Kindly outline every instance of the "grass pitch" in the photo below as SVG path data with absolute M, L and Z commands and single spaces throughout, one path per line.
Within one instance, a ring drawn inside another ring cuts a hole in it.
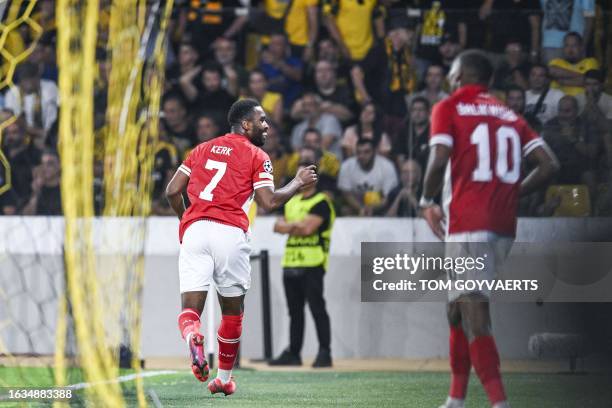
M 411 372 L 335 372 L 331 371 L 295 372 L 236 370 L 234 374 L 238 385 L 237 393 L 227 397 L 220 395 L 210 395 L 204 384 L 195 380 L 190 371 L 182 371 L 172 374 L 145 378 L 145 389 L 150 406 L 155 406 L 149 391 L 153 390 L 163 407 L 205 407 L 209 406 L 238 407 L 380 407 L 436 408 L 444 401 L 450 381 L 447 373 Z M 612 406 L 611 378 L 594 375 L 519 374 L 511 373 L 504 376 L 508 397 L 514 408 L 595 408 Z M 0 378 L 4 385 L 24 386 L 23 379 L 28 378 L 29 386 L 50 386 L 49 368 L 12 368 L 0 367 Z M 467 407 L 489 407 L 487 400 L 476 377 L 472 376 L 467 401 Z M 122 384 L 128 406 L 137 406 L 133 382 L 126 382 Z M 83 391 L 77 391 L 78 398 L 73 400 L 70 406 L 84 406 Z M 28 403 L 32 407 L 52 406 L 50 403 Z M 23 406 L 4 401 L 0 401 L 0 406 Z M 76 380 L 80 374 L 75 371 L 70 377 Z

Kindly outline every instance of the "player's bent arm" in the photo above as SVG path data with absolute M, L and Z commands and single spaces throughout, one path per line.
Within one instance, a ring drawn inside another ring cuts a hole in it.
M 168 184 L 165 191 L 166 198 L 174 211 L 177 215 L 179 219 L 181 219 L 185 210 L 185 206 L 183 198 L 182 193 L 186 188 L 189 182 L 189 178 L 186 174 L 179 170 L 178 169 Z
M 560 165 L 555 155 L 545 143 L 536 147 L 526 156 L 527 162 L 536 167 L 523 179 L 520 185 L 519 192 L 520 195 L 527 195 L 537 190 L 548 182 L 560 168 Z
M 257 204 L 267 211 L 270 211 L 278 208 L 284 204 L 303 187 L 310 185 L 317 181 L 316 166 L 312 165 L 300 169 L 294 179 L 286 185 L 278 190 L 274 191 L 271 187 L 263 187 L 255 189 L 255 200 Z
M 290 223 L 289 225 L 291 229 L 289 233 L 290 235 L 299 236 L 309 236 L 315 233 L 322 224 L 323 224 L 324 220 L 322 216 L 312 214 L 308 214 L 304 219 L 298 222 Z
M 431 148 L 424 180 L 423 191 L 423 197 L 426 199 L 433 199 L 438 194 L 442 187 L 445 169 L 450 157 L 451 149 L 449 146 L 441 144 L 433 144 Z

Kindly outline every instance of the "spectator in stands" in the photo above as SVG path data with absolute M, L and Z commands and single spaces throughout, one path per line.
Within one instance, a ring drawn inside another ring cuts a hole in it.
M 602 118 L 612 121 L 612 95 L 608 94 L 604 92 L 604 86 L 605 78 L 602 70 L 589 70 L 584 75 L 584 93 L 578 94 L 576 98 L 578 102 L 580 111 L 593 120 L 599 120 Z
M 584 75 L 587 71 L 600 68 L 598 62 L 593 58 L 585 58 L 584 45 L 583 40 L 581 35 L 575 32 L 570 32 L 564 36 L 563 57 L 552 59 L 549 63 L 550 74 L 553 80 L 552 87 L 561 90 L 564 94 L 574 96 L 584 92 Z
M 329 33 L 339 46 L 342 56 L 355 62 L 363 60 L 377 40 L 384 37 L 384 19 L 377 0 L 366 0 L 355 2 L 348 2 L 336 0 L 322 0 L 322 6 L 325 24 Z
M 32 181 L 32 170 L 40 164 L 41 154 L 41 150 L 27 140 L 26 127 L 23 117 L 20 117 L 15 120 L 3 130 L 2 145 L 2 149 L 8 161 L 10 166 L 12 186 L 17 198 L 17 207 L 19 211 L 29 198 L 31 193 Z M 6 118 L 11 116 L 12 112 L 5 110 L 2 113 L 3 123 Z
M 585 44 L 589 43 L 594 30 L 595 14 L 595 1 L 568 0 L 564 1 L 552 0 L 541 0 L 543 12 L 542 31 L 542 59 L 545 64 L 553 59 L 562 57 L 563 40 L 565 35 L 571 32 L 576 32 L 581 34 Z
M 221 131 L 216 118 L 212 115 L 205 113 L 201 113 L 196 120 L 196 133 L 197 143 L 202 143 L 213 139 L 221 135 Z
M 336 190 L 336 180 L 340 166 L 340 162 L 337 156 L 325 149 L 322 142 L 322 136 L 319 130 L 315 128 L 309 128 L 304 133 L 302 146 L 316 151 L 319 157 L 317 172 L 319 176 L 319 190 L 332 193 Z M 299 150 L 289 156 L 287 164 L 287 170 L 288 174 L 296 174 L 298 168 L 300 157 Z
M 321 111 L 321 99 L 316 93 L 308 92 L 301 99 L 300 105 L 301 109 L 299 115 L 305 119 L 293 127 L 291 138 L 291 147 L 295 150 L 301 147 L 305 131 L 309 128 L 314 128 L 318 129 L 322 136 L 322 145 L 324 149 L 328 150 L 339 157 L 340 155 L 340 139 L 342 135 L 342 128 L 337 118 L 329 113 L 325 113 Z
M 357 124 L 347 128 L 344 133 L 341 144 L 344 158 L 355 156 L 355 151 L 358 139 L 372 139 L 377 153 L 384 156 L 389 156 L 391 152 L 391 142 L 389 137 L 383 128 L 383 113 L 371 102 L 367 102 L 362 109 Z
M 389 206 L 385 216 L 396 217 L 417 217 L 419 214 L 419 207 L 418 203 L 421 193 L 422 169 L 420 165 L 416 160 L 411 159 L 407 159 L 400 165 L 400 184 L 390 192 L 388 200 Z
M 488 20 L 489 24 L 489 29 L 491 34 L 490 43 L 487 50 L 500 54 L 503 52 L 506 45 L 512 41 L 520 43 L 523 50 L 530 50 L 531 61 L 536 62 L 539 56 L 541 43 L 540 38 L 541 9 L 539 0 L 482 0 L 479 12 L 479 16 L 481 20 Z
M 267 47 L 261 54 L 261 59 L 260 68 L 268 80 L 269 88 L 272 92 L 277 92 L 283 95 L 284 108 L 289 110 L 302 91 L 302 87 L 301 83 L 303 76 L 303 68 L 301 59 L 290 56 L 290 50 L 285 36 L 281 34 L 275 34 L 270 37 L 270 41 Z
M 425 73 L 427 66 L 431 64 L 440 62 L 438 49 L 441 44 L 445 34 L 453 36 L 458 39 L 459 44 L 462 49 L 466 47 L 468 37 L 466 19 L 467 13 L 456 6 L 455 2 L 447 0 L 426 0 L 419 2 L 421 16 L 418 27 L 417 46 L 416 56 L 419 63 L 419 74 Z
M 503 59 L 494 72 L 494 79 L 493 88 L 498 90 L 503 91 L 512 86 L 518 86 L 524 89 L 528 87 L 528 80 L 530 65 L 525 56 L 521 43 L 517 41 L 510 41 L 505 48 L 505 53 Z
M 558 110 L 558 116 L 549 121 L 544 128 L 543 134 L 544 138 L 559 160 L 561 168 L 556 178 L 556 184 L 584 184 L 593 185 L 594 173 L 596 166 L 595 160 L 599 155 L 601 141 L 598 134 L 589 130 L 583 120 L 578 114 L 578 103 L 573 96 L 567 95 L 560 99 Z
M 370 216 L 381 213 L 386 206 L 386 200 L 390 193 L 398 184 L 396 171 L 392 162 L 388 159 L 375 153 L 375 147 L 372 139 L 362 139 L 357 142 L 356 156 L 348 159 L 342 163 L 338 177 L 338 188 L 342 193 L 344 204 L 341 211 L 345 215 L 353 215 Z
M 538 131 L 542 128 L 542 124 L 535 115 L 525 113 L 526 99 L 525 93 L 524 89 L 518 86 L 514 85 L 507 88 L 505 94 L 505 100 L 507 105 L 516 113 L 524 116 L 528 123 L 534 130 Z
M 0 215 L 7 215 L 9 216 L 17 214 L 17 203 L 18 199 L 13 189 L 11 188 L 0 195 Z M 3 174 L 0 178 L 0 185 L 4 185 L 6 181 Z
M 168 133 L 161 121 L 159 127 L 159 139 L 155 148 L 155 156 L 153 164 L 152 177 L 153 181 L 152 202 L 152 212 L 156 215 L 175 215 L 165 198 L 164 192 L 167 185 L 174 174 L 179 162 L 179 158 L 177 149 L 170 141 L 168 137 Z
M 263 72 L 256 69 L 251 71 L 249 78 L 249 84 L 247 94 L 247 96 L 259 101 L 267 115 L 278 125 L 282 125 L 283 121 L 283 98 L 281 94 L 276 92 L 272 92 L 268 90 L 268 82 Z
M 236 99 L 222 87 L 223 71 L 221 67 L 215 63 L 211 63 L 203 66 L 200 78 L 201 82 L 196 85 L 191 82 L 181 83 L 183 92 L 192 105 L 202 111 L 213 115 L 220 120 L 225 117 L 229 109 Z
M 526 114 L 536 117 L 542 125 L 557 116 L 558 102 L 564 95 L 560 90 L 550 88 L 549 74 L 547 65 L 536 64 L 531 67 L 529 77 L 529 87 L 526 92 L 525 96 L 526 100 L 526 106 L 525 110 Z
M 407 113 L 406 97 L 412 93 L 416 87 L 417 78 L 411 50 L 411 42 L 414 32 L 408 28 L 408 21 L 406 17 L 398 16 L 389 20 L 387 38 L 374 48 L 360 64 L 353 67 L 351 74 L 354 86 L 358 94 L 360 102 L 373 101 L 382 108 L 386 115 L 385 120 L 385 130 L 390 134 L 396 133 Z
M 198 76 L 201 72 L 200 58 L 199 51 L 193 43 L 186 41 L 182 41 L 179 46 L 178 61 L 169 68 L 166 73 L 165 84 L 166 89 L 179 91 L 186 86 L 195 86 Z
M 192 147 L 195 143 L 195 132 L 186 106 L 186 102 L 180 93 L 169 93 L 165 95 L 162 105 L 164 125 L 167 129 L 170 141 L 182 151 Z
M 57 83 L 58 77 L 58 72 L 55 60 L 55 42 L 54 33 L 44 33 L 38 41 L 34 45 L 32 52 L 27 58 L 27 62 L 31 63 L 37 67 L 41 80 L 48 80 Z
M 248 71 L 241 65 L 236 62 L 236 41 L 221 37 L 216 40 L 214 44 L 214 54 L 216 63 L 222 68 L 224 75 L 223 86 L 229 93 L 235 97 L 239 95 L 241 91 L 247 87 L 248 83 Z
M 267 35 L 274 34 L 286 34 L 291 48 L 291 53 L 293 57 L 301 58 L 305 61 L 309 60 L 313 57 L 315 44 L 319 32 L 318 0 L 294 0 L 290 1 L 274 0 L 268 0 L 264 1 L 259 1 L 261 8 L 251 11 L 250 22 L 255 31 L 261 34 Z
M 248 21 L 246 15 L 238 15 L 232 11 L 243 6 L 240 0 L 221 0 L 219 1 L 190 1 L 180 9 L 181 15 L 178 21 L 186 21 L 186 26 L 179 28 L 178 36 L 188 38 L 191 42 L 199 47 L 199 52 L 203 59 L 207 60 L 212 57 L 213 46 L 217 38 L 224 38 L 231 39 L 236 38 Z M 183 30 L 187 30 L 184 36 Z
M 412 100 L 416 97 L 421 96 L 425 97 L 429 102 L 431 106 L 448 96 L 448 93 L 443 90 L 443 88 L 445 77 L 444 67 L 437 64 L 432 64 L 427 67 L 424 82 L 424 88 L 420 91 L 414 93 L 410 95 L 408 105 L 410 105 Z
M 396 156 L 396 162 L 399 168 L 405 160 L 410 158 L 415 159 L 424 170 L 425 170 L 429 154 L 429 136 L 430 124 L 429 119 L 431 106 L 426 98 L 420 96 L 413 99 L 410 106 L 410 111 L 408 119 L 404 124 L 398 136 L 395 140 L 395 145 L 393 152 Z
M 5 107 L 9 109 L 17 116 L 24 114 L 26 121 L 27 129 L 27 133 L 31 135 L 33 139 L 33 143 L 41 149 L 45 144 L 47 132 L 51 127 L 57 118 L 59 101 L 58 96 L 58 89 L 55 83 L 51 81 L 41 79 L 38 66 L 28 62 L 24 62 L 17 67 L 16 74 L 19 77 L 18 86 L 9 88 L 5 96 Z
M 336 116 L 342 123 L 346 123 L 353 119 L 355 106 L 355 102 L 353 94 L 350 88 L 346 85 L 339 85 L 337 78 L 337 67 L 328 61 L 322 60 L 315 64 L 315 83 L 316 93 L 321 97 L 322 101 L 321 110 Z
M 350 83 L 350 70 L 351 66 L 350 62 L 342 57 L 338 45 L 330 38 L 323 38 L 318 42 L 317 61 L 327 61 L 335 67 L 336 76 L 339 84 L 348 86 Z
M 60 186 L 61 179 L 60 166 L 60 160 L 58 155 L 55 151 L 47 150 L 42 153 L 40 166 L 35 167 L 32 172 L 33 176 L 31 187 L 31 195 L 27 203 L 22 210 L 23 215 L 62 215 L 61 191 Z
M 439 57 L 438 59 L 441 65 L 444 69 L 445 76 L 450 70 L 450 68 L 453 62 L 461 50 L 461 46 L 456 38 L 452 34 L 448 33 L 442 37 L 440 46 L 438 47 Z

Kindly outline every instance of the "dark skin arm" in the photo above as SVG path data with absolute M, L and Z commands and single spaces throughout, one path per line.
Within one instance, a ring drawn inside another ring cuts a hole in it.
M 527 195 L 535 191 L 547 183 L 560 168 L 559 164 L 553 152 L 548 147 L 538 146 L 529 153 L 526 158 L 529 164 L 536 166 L 522 181 L 519 188 L 519 195 L 522 196 Z
M 180 220 L 185 212 L 185 204 L 183 198 L 182 193 L 187 187 L 189 181 L 189 177 L 181 171 L 177 170 L 171 180 L 167 185 L 165 194 L 168 201 L 170 205 Z
M 282 188 L 276 191 L 266 187 L 255 190 L 255 198 L 258 204 L 263 208 L 268 211 L 278 208 L 290 199 L 302 187 L 317 182 L 316 167 L 313 165 L 301 169 L 292 181 Z M 182 193 L 187 187 L 190 178 L 179 170 L 177 170 L 172 179 L 168 184 L 166 188 L 166 197 L 170 205 L 179 218 L 181 219 L 185 210 L 185 206 Z
M 431 147 L 429 158 L 424 180 L 423 189 L 423 196 L 427 199 L 432 199 L 441 191 L 445 169 L 450 157 L 451 148 L 444 145 L 438 144 Z M 444 237 L 444 231 L 442 224 L 444 217 L 440 206 L 433 205 L 422 209 L 422 214 L 435 235 L 442 240 Z
M 255 190 L 255 200 L 257 204 L 267 211 L 270 211 L 278 208 L 284 204 L 303 187 L 311 185 L 317 181 L 316 167 L 313 165 L 300 169 L 293 180 L 283 187 L 275 191 L 272 188 L 264 187 Z

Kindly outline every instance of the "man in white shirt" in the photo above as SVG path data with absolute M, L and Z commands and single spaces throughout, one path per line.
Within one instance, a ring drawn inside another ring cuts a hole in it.
M 579 112 L 582 113 L 588 104 L 588 110 L 595 110 L 591 113 L 598 113 L 605 117 L 608 121 L 612 120 L 612 96 L 603 92 L 604 88 L 605 77 L 603 71 L 599 70 L 589 70 L 584 75 L 584 84 L 585 92 L 577 95 L 576 97 L 579 107 Z
M 47 132 L 57 119 L 59 98 L 58 97 L 58 89 L 55 83 L 51 81 L 41 79 L 39 71 L 37 66 L 28 62 L 19 65 L 16 72 L 18 79 L 18 86 L 9 88 L 5 96 L 5 107 L 11 110 L 17 116 L 24 114 L 28 128 L 27 131 L 34 136 L 34 140 L 36 144 L 40 143 L 44 144 Z
M 550 83 L 548 67 L 540 64 L 534 64 L 530 70 L 529 81 L 529 88 L 525 94 L 526 101 L 525 114 L 530 114 L 538 119 L 542 125 L 557 116 L 559 100 L 565 95 L 560 90 L 550 88 Z
M 342 193 L 345 204 L 342 210 L 343 215 L 353 215 L 372 216 L 378 211 L 382 211 L 386 206 L 386 201 L 390 192 L 399 184 L 395 168 L 392 162 L 383 156 L 376 154 L 372 139 L 360 139 L 357 143 L 355 156 L 344 161 L 341 166 L 338 178 L 338 188 Z

